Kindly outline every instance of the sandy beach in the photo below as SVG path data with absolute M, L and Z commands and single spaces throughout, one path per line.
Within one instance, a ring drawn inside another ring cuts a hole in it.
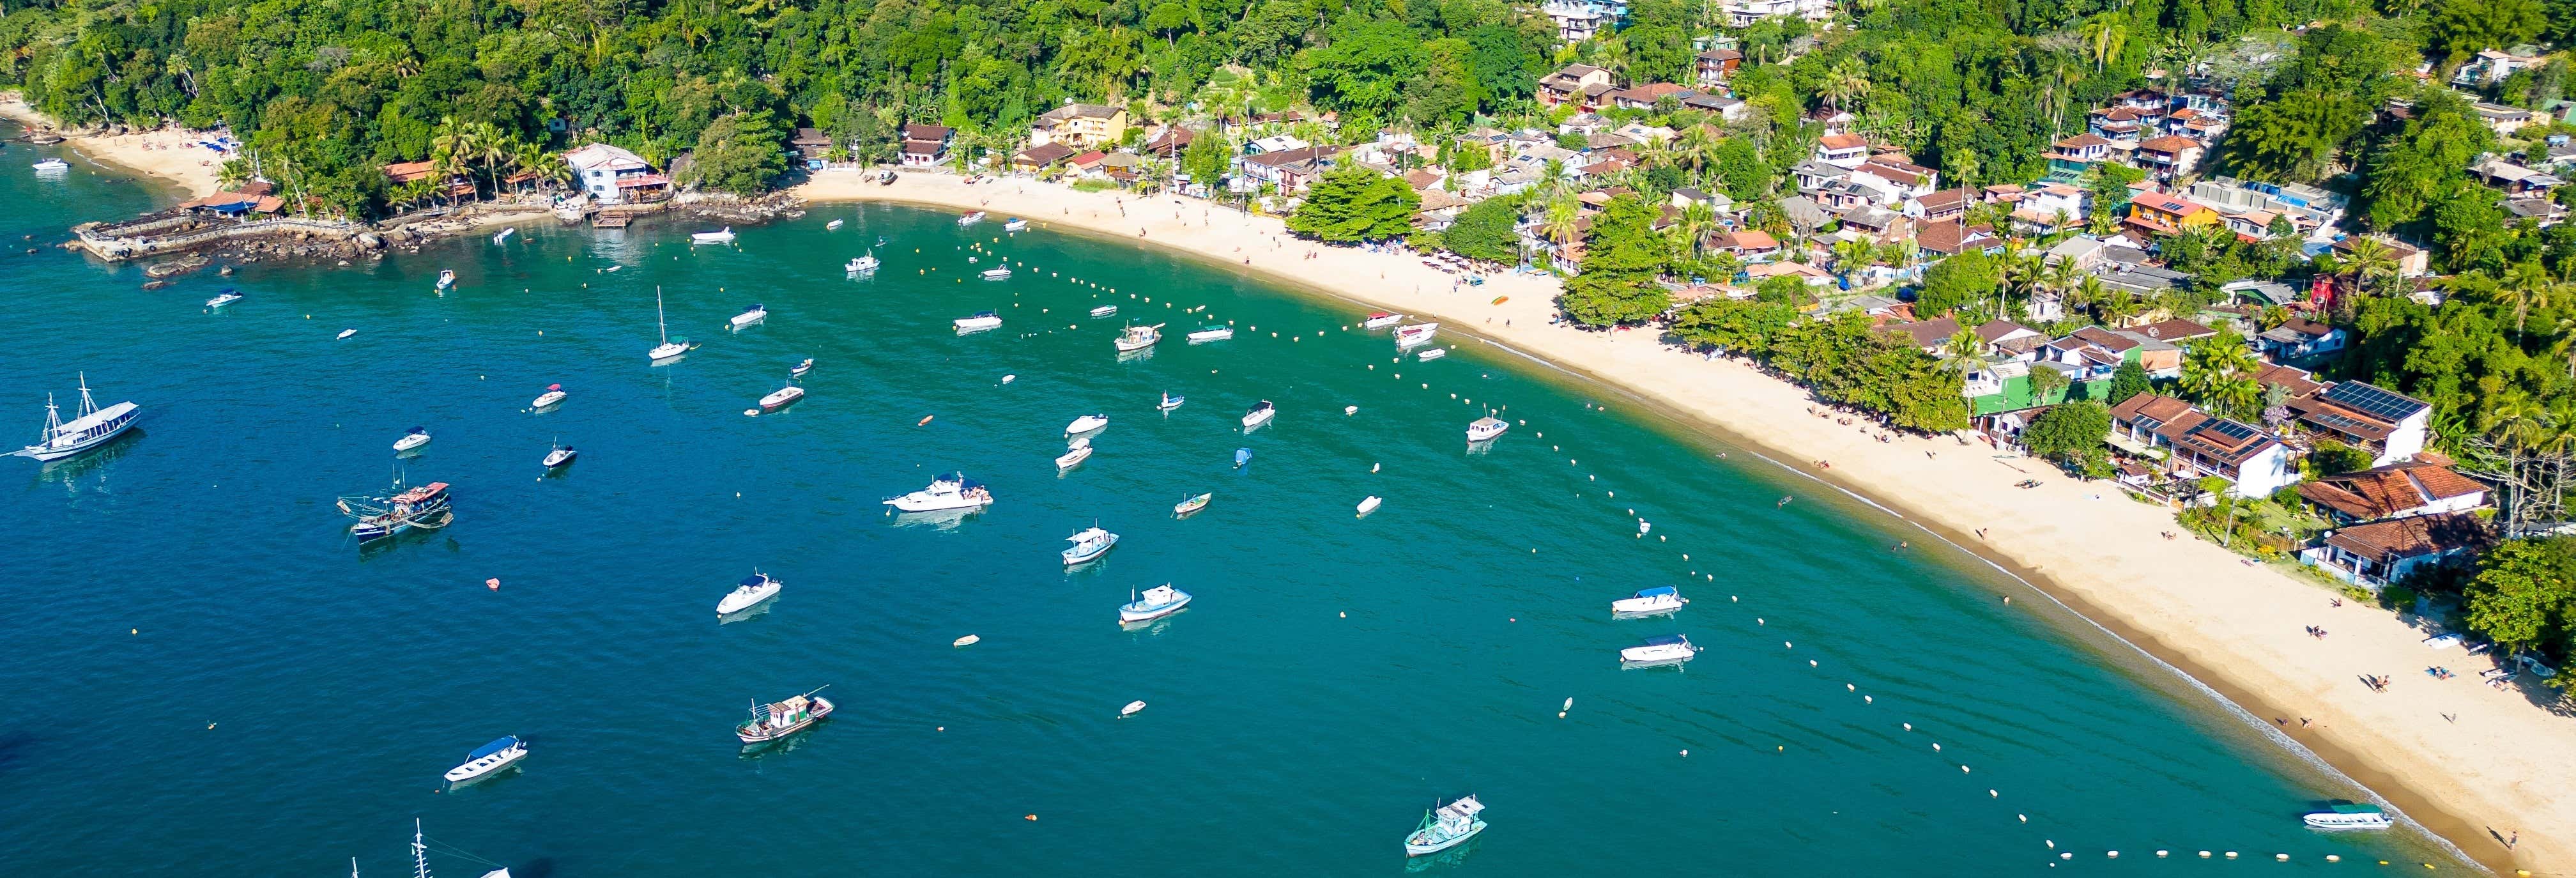
M 2217 691 L 2490 867 L 2544 875 L 2576 873 L 2576 721 L 2552 713 L 2519 688 L 2499 691 L 2480 684 L 2474 673 L 2493 666 L 2489 658 L 2424 647 L 2428 635 L 2387 612 L 2353 602 L 2331 607 L 2332 591 L 2283 571 L 2248 565 L 2223 548 L 2184 536 L 2168 510 L 2133 502 L 2107 483 L 2080 484 L 2040 462 L 1999 457 L 1993 448 L 1948 437 L 1877 439 L 1873 430 L 1817 416 L 1805 391 L 1732 360 L 1709 360 L 1661 345 L 1651 332 L 1598 333 L 1548 325 L 1557 283 L 1548 277 L 1508 276 L 1469 288 L 1409 255 L 1320 246 L 1285 235 L 1281 222 L 1175 196 L 1122 197 L 1018 179 L 969 185 L 947 174 L 906 174 L 883 186 L 854 171 L 826 171 L 795 191 L 809 201 L 885 201 L 993 211 L 1049 227 L 1092 232 L 1187 252 L 1277 281 L 1440 322 L 1596 380 L 1731 439 L 1768 450 L 1783 465 L 1841 486 L 2015 572 L 2087 617 Z M 2394 679 L 2385 693 L 2366 688 L 2363 674 Z M 2423 670 L 2446 666 L 2460 676 L 2436 681 Z M 2305 633 L 2310 625 L 2332 632 L 2322 640 Z M 2042 482 L 2032 490 L 2012 487 L 2025 478 Z
M 191 197 L 201 197 L 218 191 L 217 175 L 223 158 L 210 150 L 192 144 L 215 135 L 172 127 L 148 132 L 110 135 L 77 133 L 69 129 L 62 129 L 68 148 L 84 159 L 162 180 L 180 186 Z M 32 127 L 53 126 L 53 122 L 25 103 L 17 92 L 0 93 L 0 116 Z

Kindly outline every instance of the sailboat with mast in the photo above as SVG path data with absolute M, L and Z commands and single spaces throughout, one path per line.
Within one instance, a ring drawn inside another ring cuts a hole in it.
M 667 332 L 667 323 L 661 288 L 656 286 L 657 322 L 661 343 L 649 351 L 648 356 L 652 362 L 659 363 L 680 357 L 696 346 L 683 338 L 676 341 L 670 338 Z
M 80 377 L 81 402 L 78 417 L 66 423 L 59 416 L 59 408 L 49 393 L 47 422 L 38 442 L 8 455 L 29 457 L 39 461 L 52 461 L 80 454 L 105 444 L 132 427 L 140 408 L 129 400 L 101 409 L 96 403 L 82 373 Z
M 411 847 L 415 863 L 415 878 L 431 878 L 431 873 L 426 858 L 427 848 L 418 817 L 415 821 L 415 837 Z M 511 878 L 508 868 L 485 862 L 489 865 L 496 865 L 494 869 L 483 874 L 480 878 Z M 451 848 L 442 852 L 448 854 L 457 854 L 472 859 L 480 859 Z M 357 869 L 354 857 L 352 863 L 352 878 L 357 878 Z

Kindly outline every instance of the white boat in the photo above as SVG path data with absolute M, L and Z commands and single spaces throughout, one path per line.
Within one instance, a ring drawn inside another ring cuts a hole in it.
M 1187 341 L 1194 344 L 1198 343 L 1232 339 L 1234 335 L 1234 327 L 1221 325 L 1211 325 L 1191 332 L 1186 335 Z
M 764 413 L 774 412 L 794 404 L 802 399 L 806 393 L 803 388 L 793 385 L 789 385 L 770 393 L 761 398 L 758 403 L 759 410 Z
M 657 313 L 657 328 L 660 333 L 661 343 L 648 351 L 648 359 L 655 362 L 663 361 L 678 357 L 688 352 L 693 346 L 684 338 L 675 341 L 668 336 L 666 314 L 664 307 L 661 289 L 657 284 L 656 291 Z
M 742 579 L 736 588 L 722 598 L 716 608 L 719 616 L 730 615 L 752 607 L 778 594 L 783 588 L 783 582 L 764 574 L 756 572 L 752 576 Z
M 415 859 L 415 878 L 431 878 L 431 872 L 427 862 L 427 847 L 424 841 L 424 836 L 420 830 L 420 822 L 416 817 L 415 824 L 415 838 L 410 847 Z M 509 870 L 504 867 L 493 869 L 482 874 L 479 878 L 511 878 Z M 352 878 L 358 878 L 356 859 L 352 858 Z M 472 857 L 471 853 L 462 855 Z
M 850 273 L 859 274 L 873 272 L 881 266 L 881 261 L 871 253 L 849 260 L 845 265 L 845 270 Z
M 1065 430 L 1067 436 L 1088 433 L 1105 428 L 1109 422 L 1109 418 L 1104 414 L 1088 414 L 1079 417 L 1070 422 Z
M 438 291 L 444 291 L 454 285 L 456 276 L 452 270 L 444 270 L 440 272 L 435 288 Z
M 929 512 L 949 510 L 983 508 L 995 501 L 986 486 L 965 477 L 961 473 L 951 472 L 940 476 L 923 489 L 900 496 L 886 499 L 882 503 L 902 512 Z
M 466 783 L 495 773 L 515 763 L 527 755 L 525 742 L 514 736 L 505 736 L 470 752 L 465 762 L 447 771 L 443 778 L 450 784 Z
M 1424 361 L 1436 360 L 1446 356 L 1448 350 L 1441 348 L 1433 348 L 1420 352 L 1417 356 L 1419 360 Z
M 1159 331 L 1161 324 L 1149 325 L 1131 325 L 1124 328 L 1119 338 L 1112 341 L 1116 351 L 1123 354 L 1140 350 L 1154 346 L 1161 338 Z
M 530 408 L 540 410 L 561 403 L 568 395 L 559 384 L 550 384 L 547 390 L 533 399 Z
M 968 318 L 954 319 L 953 324 L 958 332 L 964 333 L 988 330 L 1000 327 L 1003 320 L 993 311 L 982 311 Z
M 344 340 L 357 334 L 358 330 L 354 328 L 346 328 L 335 336 L 335 340 Z
M 1167 392 L 1162 394 L 1161 398 L 1158 404 L 1158 410 L 1168 412 L 1181 407 L 1185 402 L 1185 397 L 1172 395 Z
M 414 450 L 430 442 L 432 437 L 425 427 L 415 426 L 405 435 L 392 444 L 392 448 L 399 453 Z
M 1360 323 L 1363 329 L 1372 330 L 1396 324 L 1405 318 L 1405 315 L 1382 311 L 1370 314 Z
M 1357 516 L 1365 516 L 1379 508 L 1382 504 L 1382 498 L 1371 494 L 1363 499 L 1356 507 Z
M 1212 499 L 1212 491 L 1185 498 L 1176 504 L 1173 511 L 1176 517 L 1184 517 L 1204 509 Z
M 218 308 L 240 300 L 245 297 L 235 290 L 227 288 L 206 301 L 205 305 L 210 308 Z
M 1121 718 L 1131 716 L 1142 711 L 1147 706 L 1146 702 L 1140 700 L 1132 701 L 1121 708 L 1119 715 Z
M 1241 419 L 1242 426 L 1248 431 L 1259 427 L 1268 423 L 1275 417 L 1276 409 L 1273 403 L 1267 400 L 1262 400 L 1250 408 Z
M 496 245 L 505 243 L 507 239 L 514 235 L 517 231 L 515 227 L 508 227 L 493 236 L 492 241 Z
M 2327 830 L 2385 829 L 2394 825 L 2394 821 L 2377 806 L 2362 804 L 2333 805 L 2328 811 L 2305 814 L 2302 818 L 2303 822 L 2311 828 Z
M 729 318 L 729 323 L 732 328 L 737 330 L 749 325 L 763 321 L 768 316 L 764 305 L 755 303 L 748 307 L 742 312 Z
M 1093 453 L 1093 449 L 1085 439 L 1077 439 L 1067 452 L 1055 459 L 1055 463 L 1060 472 L 1076 466 L 1085 461 Z
M 1065 565 L 1071 566 L 1096 559 L 1108 552 L 1119 541 L 1119 535 L 1094 526 L 1071 535 L 1066 539 L 1073 544 L 1060 553 Z
M 140 409 L 133 402 L 123 402 L 101 409 L 96 404 L 82 374 L 80 378 L 81 401 L 78 415 L 70 422 L 61 421 L 58 408 L 49 393 L 47 421 L 38 443 L 25 447 L 9 455 L 29 457 L 39 461 L 51 461 L 79 454 L 107 443 L 131 427 Z
M 790 374 L 791 378 L 801 378 L 810 372 L 814 365 L 814 359 L 809 357 L 805 359 L 796 366 L 791 367 Z
M 1119 619 L 1121 624 L 1140 622 L 1171 615 L 1185 608 L 1192 599 L 1192 595 L 1166 584 L 1138 592 L 1131 590 L 1131 601 L 1121 606 L 1119 610 Z
M 1611 607 L 1615 615 L 1634 615 L 1671 613 L 1677 611 L 1689 602 L 1680 596 L 1676 588 L 1667 586 L 1640 590 L 1628 598 L 1614 600 Z
M 1007 267 L 998 267 L 981 272 L 980 276 L 987 280 L 1006 280 L 1012 276 L 1012 271 Z
M 542 464 L 543 468 L 550 470 L 568 465 L 576 459 L 578 452 L 571 446 L 561 444 L 557 442 L 543 459 Z
M 1017 232 L 1026 230 L 1029 224 L 1026 219 L 1013 217 L 1007 220 L 1003 227 L 1006 232 Z
M 1088 314 L 1092 317 L 1097 318 L 1111 316 L 1117 313 L 1118 307 L 1114 305 L 1103 305 L 1091 309 Z
M 69 163 L 59 158 L 47 158 L 32 163 L 31 167 L 37 172 L 52 172 L 65 171 L 69 169 Z
M 1485 807 L 1470 794 L 1426 813 L 1421 824 L 1404 841 L 1408 858 L 1433 854 L 1462 844 L 1484 830 L 1488 824 L 1478 816 Z
M 728 226 L 716 232 L 706 232 L 692 233 L 691 238 L 692 244 L 721 244 L 733 242 L 737 237 Z
M 1428 342 L 1435 336 L 1438 327 L 1438 323 L 1424 323 L 1397 327 L 1395 334 L 1395 340 L 1400 347 L 1407 347 Z
M 1682 635 L 1649 637 L 1642 645 L 1622 649 L 1619 654 L 1621 662 L 1628 665 L 1645 665 L 1676 664 L 1688 661 L 1695 657 L 1698 648 L 1693 645 Z
M 980 642 L 980 636 L 971 634 L 955 639 L 952 643 L 952 647 L 963 647 L 972 645 Z
M 974 211 L 961 216 L 956 223 L 961 227 L 970 226 L 982 222 L 986 217 L 986 213 L 982 211 Z
M 1468 442 L 1480 442 L 1494 439 L 1508 430 L 1509 422 L 1488 415 L 1473 422 L 1465 429 Z
M 836 230 L 844 225 L 845 220 L 839 219 L 835 219 L 828 222 L 826 226 L 827 231 Z

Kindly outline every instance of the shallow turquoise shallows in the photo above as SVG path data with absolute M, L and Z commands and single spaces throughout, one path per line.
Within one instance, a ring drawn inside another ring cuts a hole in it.
M 2328 856 L 2459 865 L 2426 837 L 2314 835 L 2297 816 L 2360 790 L 2267 739 L 2266 731 L 2021 585 L 1880 511 L 1471 339 L 1442 362 L 1397 361 L 1388 336 L 1351 329 L 1363 312 L 1131 245 L 891 207 L 827 206 L 720 246 L 690 246 L 682 222 L 611 233 L 529 226 L 500 246 L 479 235 L 355 266 L 259 265 L 140 292 L 141 270 L 46 250 L 75 221 L 148 209 L 143 186 L 82 167 L 53 181 L 25 170 L 42 149 L 0 150 L 0 292 L 13 334 L 0 351 L 0 416 L 21 444 L 83 370 L 103 402 L 140 402 L 142 427 L 101 454 L 50 466 L 0 459 L 0 538 L 14 611 L 0 617 L 0 873 L 336 876 L 353 855 L 368 875 L 403 874 L 415 816 L 435 841 L 537 876 L 880 875 L 1395 875 L 1412 868 L 1479 876 L 2165 874 L 2204 867 L 2195 851 L 2240 851 L 2244 867 L 2314 873 Z M 333 498 L 382 489 L 395 473 L 454 486 L 454 526 L 361 549 Z M 953 468 L 990 485 L 999 503 L 952 526 L 898 523 L 878 503 Z M 746 753 L 732 735 L 747 706 L 825 686 L 839 712 L 782 746 Z M 1408 865 L 1400 843 L 1433 803 L 1473 792 L 1492 826 L 1467 847 Z M 532 752 L 511 774 L 442 794 L 440 774 L 500 735 L 522 735 Z M 1170 582 L 1196 597 L 1184 612 L 1133 631 L 1114 622 L 1131 591 Z M 1617 649 L 1678 632 L 1705 649 L 1686 669 L 1620 670 Z M 786 583 L 764 614 L 720 625 L 715 603 L 755 569 Z M 1609 601 L 1670 584 L 1693 602 L 1671 619 L 1612 620 Z M 672 332 L 704 343 L 677 365 L 650 367 L 656 284 L 666 291 Z M 1065 570 L 1062 538 L 1095 523 L 1124 537 L 1101 562 Z M 1108 414 L 1091 459 L 1058 475 L 1068 421 Z M 806 399 L 779 415 L 743 414 L 809 356 Z M 1119 362 L 1110 340 L 1130 320 L 1166 325 L 1150 358 Z M 1491 406 L 1513 425 L 1487 453 L 1468 453 L 1462 430 Z M 852 281 L 839 268 L 882 235 L 878 276 Z M 950 320 L 997 309 L 1002 329 L 959 337 Z M 1181 332 L 1230 320 L 1235 339 L 1192 347 Z M 1236 419 L 1267 398 L 1277 422 L 1246 437 Z M 416 424 L 436 438 L 408 460 L 388 447 Z M 581 457 L 550 477 L 538 462 L 558 439 Z M 479 863 L 437 852 L 440 875 L 480 875 Z M 756 302 L 771 316 L 737 333 L 725 319 Z M 248 298 L 213 314 L 200 303 L 229 285 Z M 529 400 L 558 382 L 570 400 L 535 414 Z M 1173 503 L 1212 490 L 1207 510 L 1175 520 Z M 978 279 L 1000 256 L 1023 268 L 1007 282 Z

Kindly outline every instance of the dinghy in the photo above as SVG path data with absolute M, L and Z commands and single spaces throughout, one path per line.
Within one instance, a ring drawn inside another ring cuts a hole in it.
M 347 328 L 338 333 L 334 340 L 344 340 L 355 335 L 359 331 L 354 328 Z
M 1248 448 L 1237 448 L 1234 460 L 1236 468 L 1240 468 L 1245 465 L 1252 456 L 1252 451 Z
M 1138 700 L 1129 703 L 1121 708 L 1119 716 L 1123 718 L 1141 712 L 1146 706 L 1146 702 Z
M 752 576 L 742 579 L 736 588 L 721 599 L 716 609 L 719 616 L 730 615 L 750 608 L 780 593 L 784 583 L 767 575 L 756 572 Z
M 972 645 L 980 642 L 980 636 L 971 634 L 955 639 L 952 643 L 952 647 L 962 647 Z
M 470 752 L 465 762 L 447 771 L 443 778 L 450 784 L 467 783 L 490 775 L 517 762 L 527 754 L 525 743 L 515 736 L 505 736 Z
M 1447 353 L 1447 349 L 1437 348 L 1433 348 L 1420 352 L 1417 356 L 1420 361 L 1429 361 L 1445 357 Z
M 1166 584 L 1139 592 L 1131 591 L 1131 601 L 1121 606 L 1119 610 L 1119 619 L 1122 624 L 1141 622 L 1170 615 L 1186 607 L 1192 599 L 1191 595 Z
M 814 359 L 809 357 L 797 365 L 792 367 L 790 371 L 791 378 L 801 378 L 810 372 L 814 365 Z

